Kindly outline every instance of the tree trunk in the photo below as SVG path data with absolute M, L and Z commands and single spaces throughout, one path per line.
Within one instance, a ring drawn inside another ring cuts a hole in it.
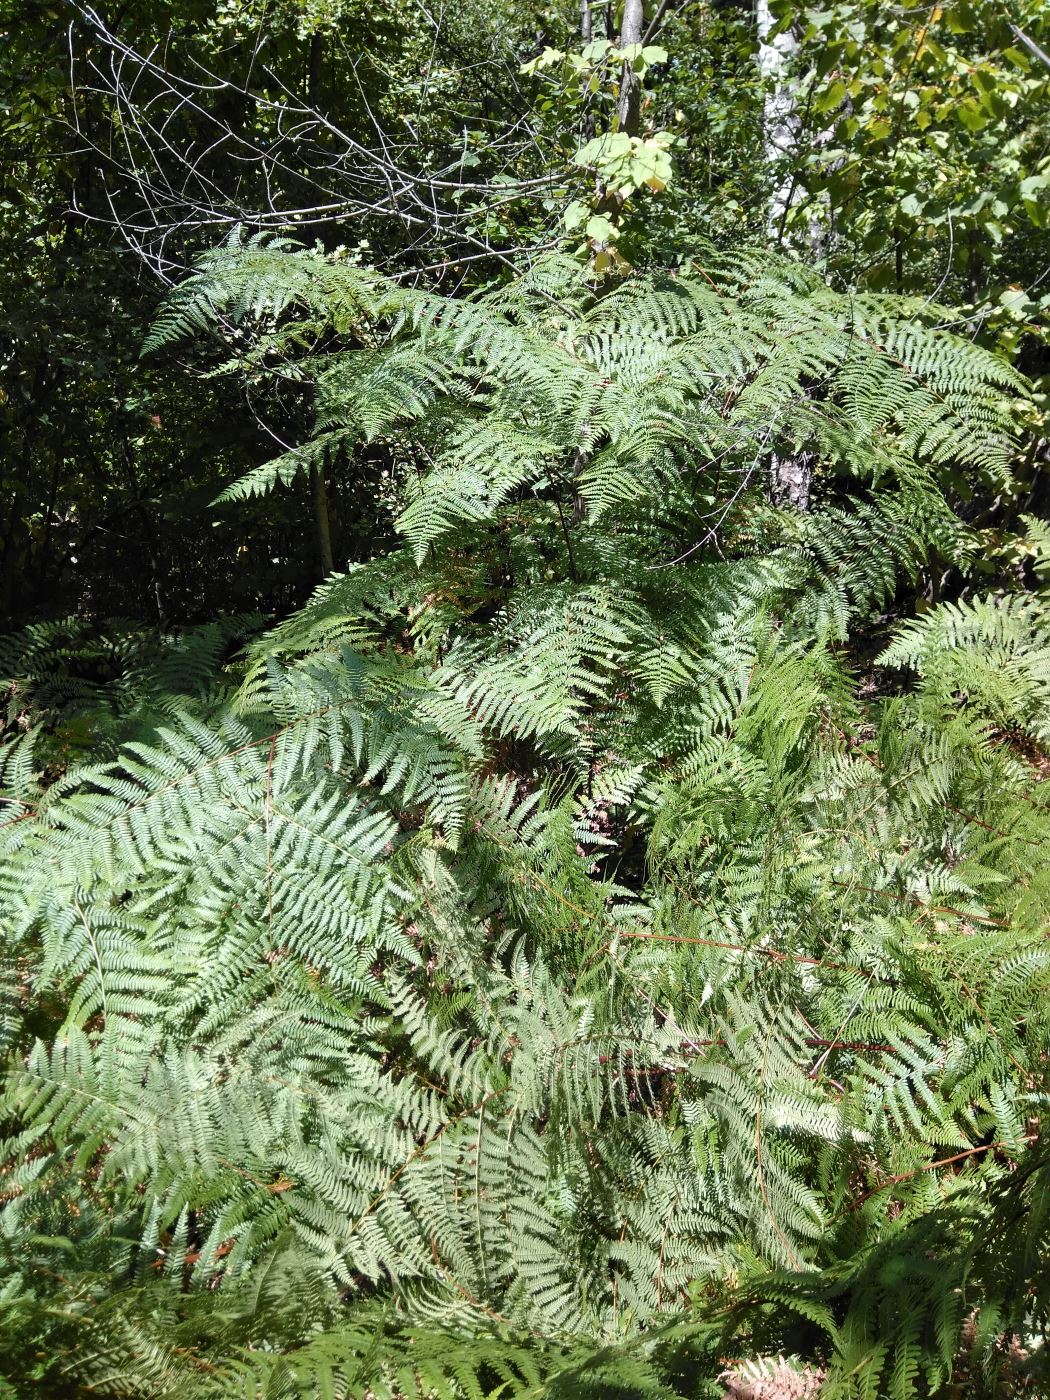
M 764 97 L 763 120 L 764 163 L 772 173 L 774 182 L 767 214 L 767 229 L 771 238 L 778 244 L 783 241 L 785 224 L 794 190 L 794 181 L 788 167 L 790 158 L 797 150 L 801 128 L 796 93 L 788 77 L 788 71 L 798 49 L 798 39 L 790 26 L 774 36 L 775 21 L 771 11 L 770 0 L 756 0 L 756 13 L 758 44 L 758 65 L 760 73 L 772 86 Z
M 586 45 L 591 42 L 593 35 L 593 18 L 590 0 L 581 0 L 580 23 L 580 31 L 582 43 Z M 593 107 L 589 102 L 584 112 L 581 125 L 582 139 L 584 143 L 594 138 L 596 130 L 596 115 Z
M 803 450 L 795 454 L 783 457 L 774 454 L 771 459 L 770 476 L 770 495 L 773 504 L 779 507 L 789 507 L 805 513 L 808 509 L 815 456 L 812 452 Z
M 774 35 L 775 24 L 769 0 L 756 0 L 759 71 L 771 85 L 764 97 L 763 122 L 764 159 L 773 181 L 767 216 L 767 231 L 772 242 L 782 246 L 796 183 L 791 158 L 797 156 L 802 126 L 796 91 L 790 71 L 798 50 L 798 39 L 791 26 Z M 770 464 L 770 497 L 774 505 L 804 511 L 808 510 L 813 470 L 813 453 L 803 451 L 788 457 L 773 453 Z
M 622 71 L 618 103 L 618 118 L 619 130 L 631 136 L 637 135 L 640 122 L 641 100 L 641 86 L 632 64 L 624 63 Z M 644 30 L 644 0 L 625 0 L 620 37 L 620 47 L 625 48 L 631 45 L 642 43 Z
M 334 570 L 330 521 L 325 473 L 328 459 L 326 451 L 321 464 L 313 466 L 310 473 L 317 553 L 322 579 L 327 578 Z M 323 50 L 321 33 L 317 30 L 310 39 L 307 82 L 309 104 L 313 110 L 320 111 L 319 89 L 322 54 Z
M 314 111 L 319 111 L 319 92 L 321 63 L 323 51 L 323 43 L 320 31 L 315 31 L 310 40 L 307 81 L 308 102 Z
M 315 528 L 318 556 L 322 578 L 327 578 L 332 572 L 334 568 L 327 494 L 324 469 L 323 465 L 311 467 L 311 482 Z

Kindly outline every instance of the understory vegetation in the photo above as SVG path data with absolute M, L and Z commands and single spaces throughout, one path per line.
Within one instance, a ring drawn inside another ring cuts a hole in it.
M 1050 1396 L 1050 1146 L 1050 553 L 1044 420 L 1045 100 L 1040 7 L 996 19 L 982 4 L 758 13 L 728 4 L 562 10 L 486 4 L 445 21 L 392 4 L 355 40 L 365 9 L 282 0 L 270 16 L 240 0 L 214 15 L 74 16 L 72 67 L 49 9 L 6 61 L 24 84 L 36 42 L 57 59 L 3 118 L 19 137 L 21 195 L 1 212 L 7 277 L 50 289 L 5 307 L 5 634 L 0 640 L 0 1029 L 5 1057 L 0 1146 L 0 1396 L 408 1400 L 744 1400 Z M 16 271 L 18 220 L 37 222 L 33 258 Z M 88 328 L 119 306 L 119 334 L 100 350 Z M 972 190 L 994 150 L 994 201 Z

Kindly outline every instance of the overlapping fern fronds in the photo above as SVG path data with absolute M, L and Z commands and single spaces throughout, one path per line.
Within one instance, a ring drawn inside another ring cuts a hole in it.
M 936 1395 L 960 1375 L 991 1386 L 1009 1335 L 1029 1354 L 1046 1323 L 1047 1173 L 1041 1135 L 1050 1051 L 1049 814 L 1031 757 L 1049 731 L 1042 601 L 1036 596 L 944 605 L 886 635 L 884 620 L 929 558 L 965 566 L 973 534 L 951 509 L 946 469 L 1004 478 L 1012 453 L 1005 396 L 1023 387 L 1001 363 L 930 327 L 920 308 L 834 295 L 802 270 L 761 258 L 714 259 L 601 294 L 562 261 L 468 303 L 442 301 L 301 250 L 252 243 L 221 250 L 174 301 L 156 337 L 216 329 L 249 375 L 290 374 L 316 383 L 320 433 L 390 444 L 403 473 L 402 550 L 332 578 L 309 605 L 229 658 L 212 697 L 167 707 L 88 764 L 41 770 L 31 742 L 8 747 L 0 908 L 5 937 L 4 1245 L 14 1265 L 0 1308 L 10 1354 L 58 1393 L 195 1396 L 718 1396 L 726 1357 L 802 1356 L 832 1396 Z M 817 460 L 812 513 L 774 510 L 764 489 L 773 456 L 803 449 Z M 232 491 L 290 479 L 312 448 Z

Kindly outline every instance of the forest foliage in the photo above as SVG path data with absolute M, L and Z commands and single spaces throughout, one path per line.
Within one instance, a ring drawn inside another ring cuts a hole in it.
M 1050 1396 L 1050 1158 L 1042 1127 L 1050 1086 L 1050 531 L 1046 439 L 1050 40 L 1040 4 L 680 5 L 357 4 L 357 0 L 173 1 L 112 12 L 35 2 L 6 12 L 0 120 L 12 157 L 2 177 L 3 727 L 0 731 L 0 1117 L 0 1395 L 507 1399 Z

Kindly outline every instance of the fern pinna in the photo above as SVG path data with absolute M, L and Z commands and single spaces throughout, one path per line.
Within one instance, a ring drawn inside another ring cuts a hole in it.
M 206 259 L 161 315 L 153 343 L 206 333 L 260 392 L 275 378 L 313 387 L 317 434 L 226 492 L 233 501 L 381 441 L 395 464 L 403 548 L 331 578 L 304 609 L 262 634 L 245 625 L 210 683 L 145 677 L 110 715 L 94 763 L 56 762 L 48 744 L 77 692 L 75 659 L 40 635 L 11 644 L 25 731 L 4 750 L 5 1105 L 2 1322 L 8 1375 L 58 1392 L 148 1396 L 720 1396 L 727 1364 L 788 1368 L 825 1396 L 924 1396 L 996 1386 L 1005 1367 L 1038 1375 L 1046 1314 L 1047 1172 L 1040 1130 L 1050 1047 L 1046 801 L 1034 761 L 1050 732 L 1047 605 L 1039 590 L 946 604 L 906 619 L 923 568 L 965 576 L 982 537 L 952 506 L 959 474 L 1007 489 L 1021 380 L 1001 362 L 937 327 L 937 308 L 869 296 L 842 297 L 788 262 L 703 252 L 671 275 L 596 289 L 572 261 L 552 260 L 474 300 L 446 301 L 293 246 L 237 241 Z M 776 508 L 767 489 L 771 460 L 805 451 L 816 464 L 809 512 Z

